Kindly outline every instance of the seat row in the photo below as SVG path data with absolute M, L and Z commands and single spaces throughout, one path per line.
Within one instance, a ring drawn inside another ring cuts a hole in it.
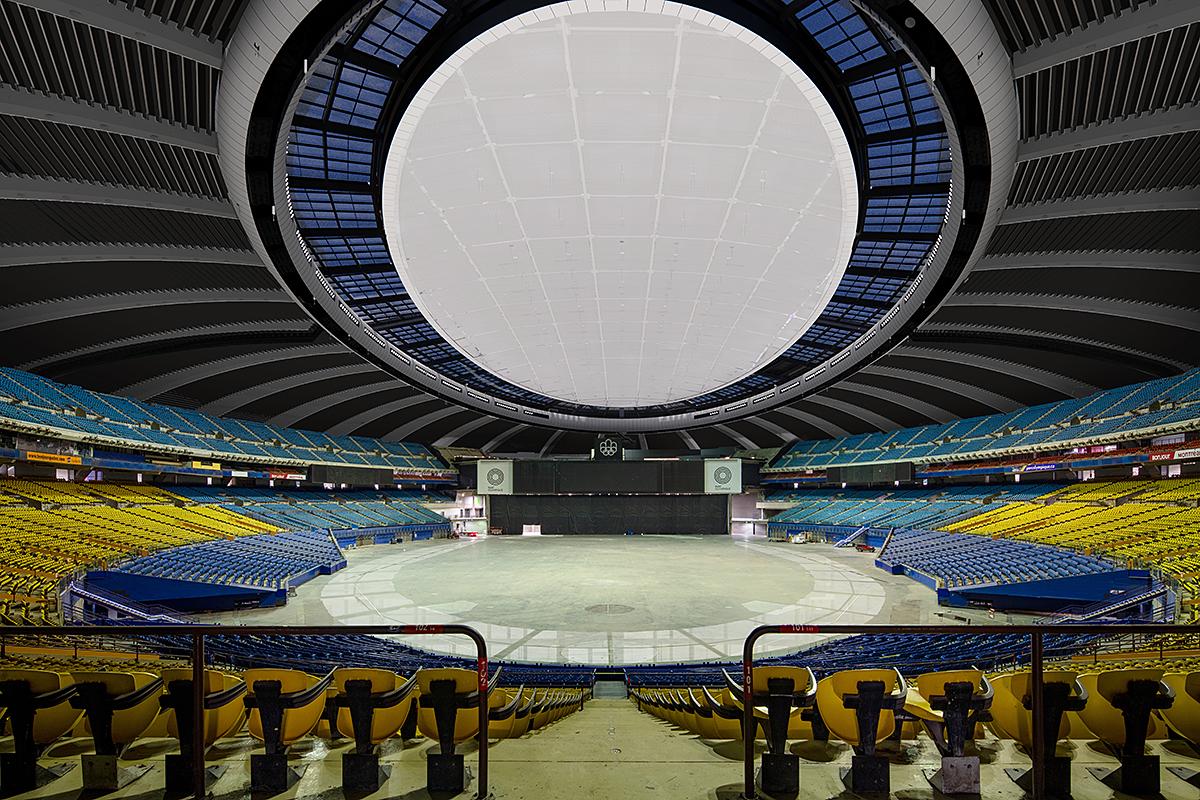
M 1033 726 L 1031 673 L 1022 671 L 991 675 L 972 669 L 925 673 L 912 685 L 895 669 L 859 669 L 838 671 L 818 681 L 810 669 L 787 666 L 762 666 L 753 670 L 753 737 L 767 743 L 760 776 L 765 792 L 794 793 L 798 788 L 798 758 L 788 751 L 788 741 L 843 741 L 855 750 L 847 787 L 854 792 L 888 792 L 888 761 L 876 753 L 876 746 L 890 739 L 914 739 L 924 729 L 943 757 L 942 770 L 930 780 L 944 794 L 979 794 L 979 758 L 967 755 L 967 742 L 980 738 L 985 726 L 998 738 L 1013 740 L 1032 753 L 1038 733 Z M 1069 759 L 1056 754 L 1057 743 L 1072 738 L 1096 738 L 1122 762 L 1118 778 L 1124 793 L 1155 796 L 1159 790 L 1158 760 L 1144 751 L 1147 739 L 1182 738 L 1200 749 L 1200 671 L 1174 672 L 1145 667 L 1082 673 L 1057 667 L 1044 673 L 1042 736 L 1048 756 L 1047 791 L 1054 796 L 1070 796 Z M 726 671 L 724 685 L 710 687 L 648 686 L 632 690 L 630 696 L 640 709 L 708 740 L 745 740 L 744 687 Z M 1028 790 L 1030 775 L 1015 778 Z
M 461 791 L 465 782 L 463 755 L 455 753 L 456 745 L 478 736 L 480 702 L 488 709 L 488 739 L 519 738 L 581 708 L 591 693 L 585 688 L 530 687 L 498 688 L 496 681 L 482 698 L 476 672 L 457 668 L 421 669 L 409 678 L 383 669 L 339 667 L 320 677 L 299 670 L 257 668 L 238 673 L 213 669 L 204 670 L 203 750 L 244 730 L 262 745 L 262 752 L 251 755 L 251 791 L 277 793 L 295 781 L 286 761 L 288 747 L 310 735 L 332 740 L 347 738 L 354 744 L 343 757 L 343 781 L 346 789 L 375 791 L 379 784 L 379 745 L 394 737 L 410 740 L 426 737 L 438 744 L 438 752 L 428 754 L 429 791 Z M 84 756 L 85 789 L 112 791 L 121 784 L 120 756 L 135 740 L 171 736 L 179 741 L 179 754 L 166 757 L 167 790 L 189 791 L 191 787 L 194 733 L 192 668 L 171 665 L 156 671 L 20 669 L 0 669 L 0 698 L 15 744 L 0 773 L 0 794 L 25 791 L 38 785 L 37 758 L 53 743 L 65 737 L 90 735 L 95 753 Z

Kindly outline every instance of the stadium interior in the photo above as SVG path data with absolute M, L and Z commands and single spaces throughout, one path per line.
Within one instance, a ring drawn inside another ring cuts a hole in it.
M 1155 0 L 0 0 L 0 797 L 39 800 L 201 798 L 781 800 L 785 798 L 1200 800 L 1200 1 Z

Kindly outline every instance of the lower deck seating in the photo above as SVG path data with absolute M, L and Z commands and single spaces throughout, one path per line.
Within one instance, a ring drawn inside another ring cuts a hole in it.
M 119 565 L 118 571 L 136 574 L 216 584 L 280 589 L 299 576 L 309 576 L 338 569 L 345 565 L 345 558 L 328 533 L 321 531 L 304 531 L 241 537 L 233 540 L 219 540 L 188 545 L 137 558 Z
M 852 530 L 863 527 L 944 531 L 1006 540 L 1004 547 L 979 543 L 981 565 L 954 563 L 941 567 L 952 580 L 967 583 L 986 581 L 989 572 L 1007 581 L 1041 571 L 1041 561 L 1020 565 L 1022 556 L 1047 552 L 1024 549 L 1014 541 L 1066 548 L 1125 567 L 1157 569 L 1180 587 L 1189 616 L 1200 616 L 1200 481 L 1193 479 L 1148 479 L 1071 484 L 1025 484 L 897 490 L 792 490 L 768 497 L 795 504 L 770 520 L 769 527 L 782 530 L 835 528 Z M 1082 569 L 1085 562 L 1069 560 L 1071 570 Z M 1000 560 L 1008 566 L 993 570 Z
M 947 588 L 997 583 L 1015 583 L 1100 573 L 1113 570 L 1113 565 L 1100 559 L 1054 547 L 1024 542 L 1013 542 L 935 531 L 896 531 L 879 557 L 882 562 L 904 566 L 941 580 Z

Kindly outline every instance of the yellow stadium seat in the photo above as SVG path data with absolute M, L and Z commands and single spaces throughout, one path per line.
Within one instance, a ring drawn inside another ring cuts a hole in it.
M 520 708 L 524 703 L 525 689 L 522 687 L 515 690 L 498 689 L 492 693 L 489 703 L 489 723 L 488 734 L 490 739 L 498 739 L 515 738 L 521 734 L 516 731 L 523 725 L 522 718 L 518 716 Z
M 367 704 L 372 712 L 369 716 L 369 743 L 376 745 L 397 734 L 405 723 L 414 703 L 416 684 L 390 671 L 378 669 L 342 668 L 334 671 L 331 688 L 336 691 L 337 727 L 340 734 L 352 739 L 356 737 L 350 700 L 352 694 L 348 685 L 351 681 L 366 681 L 368 698 L 374 702 Z
M 896 730 L 895 711 L 904 707 L 908 691 L 906 682 L 897 670 L 863 669 L 837 672 L 820 681 L 817 686 L 816 700 L 822 720 L 832 734 L 854 747 L 849 787 L 854 792 L 887 792 L 891 789 L 887 759 L 875 755 L 875 745 L 891 736 Z
M 161 678 L 146 672 L 92 672 L 76 671 L 71 674 L 77 688 L 77 695 L 71 703 L 86 712 L 86 732 L 93 735 L 98 755 L 118 755 L 130 744 L 147 730 L 159 714 L 163 682 Z
M 919 720 L 930 736 L 942 757 L 942 766 L 930 779 L 937 789 L 946 794 L 978 794 L 980 790 L 979 757 L 965 755 L 966 740 L 974 738 L 980 722 L 989 720 L 994 691 L 981 670 L 956 670 L 918 675 L 915 691 L 910 692 L 904 705 L 904 710 Z
M 244 679 L 249 689 L 244 703 L 250 711 L 247 721 L 247 729 L 253 737 L 264 743 L 264 753 L 251 755 L 251 791 L 274 794 L 284 791 L 299 778 L 299 773 L 288 766 L 286 752 L 289 746 L 314 732 L 324 713 L 327 690 L 333 680 L 333 672 L 319 678 L 298 670 L 261 668 L 245 670 Z
M 1088 703 L 1088 693 L 1075 672 L 1050 670 L 1043 673 L 1044 689 L 1044 729 L 1041 733 L 1047 758 L 1046 771 L 1046 791 L 1053 796 L 1069 797 L 1071 793 L 1070 757 L 1056 755 L 1057 743 L 1067 739 L 1074 733 L 1082 735 L 1082 731 L 1073 731 L 1070 718 Z M 995 675 L 991 680 L 994 693 L 989 726 L 998 737 L 1016 740 L 1027 752 L 1033 753 L 1035 735 L 1032 722 L 1032 679 L 1029 672 Z M 1025 791 L 1032 791 L 1032 771 L 1027 771 L 1014 779 Z
M 76 690 L 73 680 L 69 674 L 46 670 L 24 669 L 1 669 L 0 674 L 0 703 L 4 708 L 13 734 L 14 754 L 5 754 L 3 768 L 0 772 L 0 790 L 6 795 L 30 790 L 36 787 L 38 782 L 37 757 L 44 748 L 72 730 L 82 715 L 82 711 L 73 707 L 70 701 Z
M 1105 779 L 1110 786 L 1126 793 L 1137 795 L 1158 794 L 1160 786 L 1159 757 L 1146 754 L 1145 746 L 1148 738 L 1161 738 L 1166 735 L 1167 727 L 1153 712 L 1171 709 L 1174 699 L 1173 691 L 1163 680 L 1163 671 L 1156 669 L 1123 669 L 1082 675 L 1080 681 L 1090 694 L 1089 703 L 1078 713 L 1083 724 L 1120 759 L 1121 767 Z
M 1171 707 L 1159 710 L 1159 714 L 1170 729 L 1195 747 L 1200 748 L 1200 670 L 1188 673 L 1169 673 L 1164 675 L 1162 681 L 1174 692 L 1175 700 Z

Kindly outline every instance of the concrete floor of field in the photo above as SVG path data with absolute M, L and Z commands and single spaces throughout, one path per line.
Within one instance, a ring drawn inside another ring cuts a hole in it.
M 349 551 L 347 569 L 305 583 L 284 607 L 220 614 L 222 621 L 264 624 L 470 624 L 488 641 L 493 659 L 612 665 L 738 658 L 747 633 L 759 624 L 952 622 L 931 590 L 907 578 L 891 575 L 874 566 L 874 554 L 823 544 L 796 545 L 768 542 L 763 537 L 697 536 L 546 536 L 538 537 L 492 537 L 371 546 Z M 473 645 L 461 637 L 425 637 L 412 643 L 442 652 L 473 656 Z M 773 637 L 761 642 L 759 653 L 780 652 L 815 643 L 821 636 Z M 955 611 L 954 615 L 982 620 L 985 613 Z
M 627 700 L 595 699 L 583 709 L 520 739 L 495 742 L 490 749 L 490 791 L 497 800 L 578 800 L 582 798 L 660 798 L 664 800 L 734 800 L 741 792 L 741 746 L 739 742 L 708 742 L 638 710 Z M 340 754 L 350 746 L 310 738 L 293 747 L 291 762 L 307 767 L 298 783 L 276 798 L 321 798 L 329 800 L 422 800 L 431 796 L 424 790 L 424 757 L 432 745 L 428 740 L 405 743 L 393 740 L 384 745 L 383 761 L 390 769 L 389 779 L 376 793 L 347 795 L 340 788 Z M 852 798 L 839 781 L 839 767 L 848 766 L 852 750 L 842 743 L 793 743 L 791 750 L 801 757 L 801 798 Z M 924 771 L 937 768 L 938 758 L 931 741 L 923 736 L 887 753 L 892 763 L 892 797 L 904 800 L 937 800 L 942 797 L 927 784 Z M 988 738 L 980 742 L 982 799 L 1017 800 L 1024 794 L 1004 773 L 1005 767 L 1028 768 L 1029 758 L 1010 743 Z M 209 763 L 222 763 L 228 768 L 211 788 L 214 800 L 249 797 L 248 755 L 257 751 L 255 742 L 244 735 L 219 742 L 210 752 Z M 1064 746 L 1072 753 L 1074 800 L 1103 800 L 1127 797 L 1111 790 L 1088 772 L 1087 767 L 1115 768 L 1116 761 L 1093 742 L 1076 741 Z M 152 771 L 110 797 L 125 800 L 163 800 L 162 756 L 175 750 L 173 741 L 157 739 L 137 743 L 126 755 L 126 762 L 150 764 Z M 1167 766 L 1200 767 L 1200 759 L 1180 743 L 1152 742 L 1150 750 L 1162 758 L 1162 797 L 1172 800 L 1197 800 L 1200 792 L 1167 770 Z M 78 800 L 88 796 L 80 790 L 80 770 L 77 766 L 59 780 L 25 796 L 31 800 Z M 79 752 L 90 752 L 90 740 L 74 739 L 52 747 L 43 763 L 76 763 Z M 478 775 L 476 745 L 472 742 L 461 748 L 472 776 Z M 473 797 L 477 786 L 473 777 L 463 797 Z

